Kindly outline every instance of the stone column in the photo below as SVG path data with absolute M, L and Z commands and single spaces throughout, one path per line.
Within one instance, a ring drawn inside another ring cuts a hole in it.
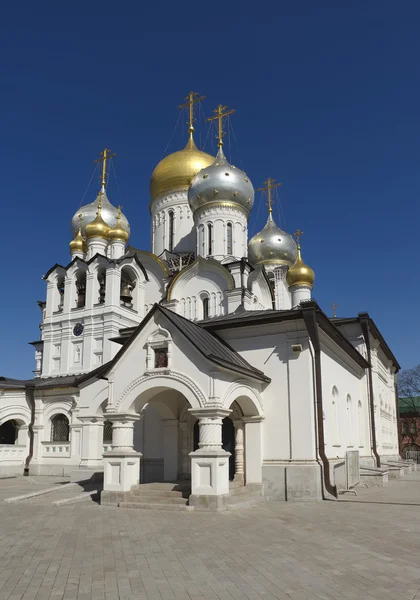
M 241 420 L 234 420 L 235 432 L 235 480 L 239 481 L 244 482 L 244 422 Z
M 229 415 L 231 411 L 220 408 L 206 408 L 189 411 L 199 419 L 199 450 L 190 453 L 191 463 L 192 492 L 189 502 L 198 509 L 207 510 L 222 510 L 226 508 L 229 491 L 229 461 L 230 453 L 222 450 L 222 424 L 223 418 Z
M 104 492 L 123 492 L 130 491 L 131 487 L 139 483 L 141 453 L 134 451 L 133 442 L 133 436 L 134 422 L 142 418 L 137 414 L 109 414 L 105 413 L 104 417 L 112 422 L 112 449 L 103 454 L 104 464 Z M 107 498 L 106 493 L 104 498 Z
M 100 467 L 102 471 L 103 458 L 102 460 L 103 448 L 103 417 L 97 416 L 79 416 L 78 419 L 82 422 L 81 449 L 81 456 L 80 467 L 86 469 L 96 469 Z M 72 428 L 72 447 L 73 445 L 73 434 L 74 430 Z

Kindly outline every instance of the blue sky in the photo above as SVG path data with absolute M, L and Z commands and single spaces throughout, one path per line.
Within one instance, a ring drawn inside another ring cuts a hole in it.
M 274 216 L 288 232 L 303 229 L 303 256 L 316 272 L 315 298 L 330 316 L 332 302 L 339 304 L 338 316 L 352 316 L 368 310 L 404 368 L 420 363 L 419 336 L 420 326 L 417 228 L 420 218 L 420 69 L 420 37 L 418 33 L 420 6 L 410 0 L 403 3 L 374 1 L 351 2 L 346 9 L 335 2 L 253 3 L 249 11 L 244 3 L 227 8 L 171 3 L 145 9 L 138 3 L 125 6 L 105 3 L 89 9 L 91 14 L 61 13 L 57 5 L 28 8 L 23 14 L 3 13 L 0 28 L 0 59 L 2 90 L 0 96 L 0 130 L 2 237 L 3 252 L 0 303 L 0 375 L 29 377 L 34 366 L 32 340 L 38 339 L 40 315 L 37 300 L 46 298 L 42 276 L 54 263 L 69 263 L 70 219 L 81 203 L 100 151 L 106 146 L 117 153 L 114 163 L 117 180 L 112 174 L 107 193 L 114 204 L 122 203 L 132 229 L 131 244 L 149 250 L 150 240 L 148 184 L 152 172 L 167 146 L 178 119 L 177 107 L 191 89 L 205 95 L 197 125 L 196 143 L 206 140 L 205 151 L 215 152 L 215 141 L 204 120 L 220 102 L 236 109 L 225 148 L 229 159 L 247 172 L 257 189 L 269 175 L 282 183 Z M 267 211 L 258 192 L 249 227 L 250 236 L 263 227 Z M 180 118 L 167 152 L 178 150 L 187 142 L 187 128 L 184 117 Z M 95 176 L 83 202 L 92 201 L 98 189 Z

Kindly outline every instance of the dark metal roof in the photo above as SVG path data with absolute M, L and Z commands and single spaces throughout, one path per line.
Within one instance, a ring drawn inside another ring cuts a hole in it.
M 224 341 L 215 334 L 208 331 L 197 324 L 183 317 L 164 307 L 157 305 L 159 310 L 164 313 L 170 322 L 176 326 L 178 330 L 182 332 L 204 357 L 220 365 L 268 382 L 270 379 L 261 371 L 252 366 Z
M 24 389 L 25 387 L 32 386 L 38 389 L 45 389 L 53 387 L 76 387 L 77 375 L 65 375 L 67 376 L 62 376 L 43 378 L 36 378 L 24 380 L 21 380 L 4 377 L 0 377 L 0 389 Z
M 395 356 L 389 347 L 375 323 L 368 313 L 359 313 L 357 317 L 337 318 L 330 319 L 334 324 L 336 326 L 344 325 L 354 323 L 360 323 L 360 318 L 365 317 L 368 321 L 370 331 L 373 337 L 380 342 L 380 346 L 387 358 L 392 361 L 398 372 L 401 368 Z
M 225 316 L 206 320 L 199 323 L 200 326 L 213 332 L 224 329 L 230 329 L 236 327 L 244 327 L 281 322 L 289 320 L 298 320 L 303 319 L 303 308 L 311 308 L 316 311 L 316 318 L 319 327 L 332 339 L 356 362 L 363 368 L 367 368 L 369 366 L 367 362 L 335 325 L 331 321 L 320 308 L 316 302 L 312 300 L 301 304 L 301 308 L 286 310 L 267 310 L 251 311 L 241 310 Z

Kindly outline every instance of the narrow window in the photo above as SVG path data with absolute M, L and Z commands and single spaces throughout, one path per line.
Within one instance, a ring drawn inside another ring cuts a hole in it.
M 212 255 L 213 251 L 212 253 L 213 248 L 212 247 L 213 235 L 213 231 L 212 224 L 208 224 L 208 255 Z
M 233 224 L 229 223 L 227 225 L 227 254 L 230 255 L 233 253 L 232 248 L 232 225 Z
M 108 443 L 112 442 L 112 422 L 108 420 L 105 420 L 103 426 L 103 443 Z
M 207 319 L 209 316 L 209 298 L 203 298 L 202 303 L 203 301 L 203 319 Z
M 173 211 L 169 211 L 169 245 L 168 250 L 173 253 L 174 245 L 174 213 Z
M 51 421 L 51 441 L 60 442 L 69 442 L 69 422 L 66 416 L 62 414 L 57 414 Z

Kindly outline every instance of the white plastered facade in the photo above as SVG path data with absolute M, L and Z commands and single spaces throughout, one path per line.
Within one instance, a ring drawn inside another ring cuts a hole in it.
M 345 460 L 347 451 L 358 451 L 361 463 L 376 465 L 378 457 L 399 458 L 394 378 L 398 365 L 374 327 L 369 334 L 370 357 L 358 322 L 331 324 L 316 304 L 307 304 L 315 315 L 323 314 L 317 325 L 320 346 L 319 359 L 300 308 L 286 282 L 287 265 L 250 265 L 247 260 L 247 217 L 245 211 L 233 208 L 203 208 L 194 216 L 185 190 L 169 190 L 152 200 L 152 251 L 126 249 L 118 242 L 91 246 L 66 266 L 56 265 L 45 276 L 47 291 L 42 309 L 41 340 L 34 343 L 37 362 L 33 381 L 0 380 L 0 473 L 21 472 L 26 464 L 30 473 L 69 474 L 77 470 L 105 472 L 105 490 L 125 493 L 138 482 L 190 480 L 192 498 L 207 498 L 210 507 L 224 506 L 211 500 L 229 495 L 229 480 L 263 485 L 268 499 L 307 500 L 330 497 L 324 470 L 328 469 L 333 486 L 337 464 Z M 173 239 L 169 242 L 169 213 L 173 211 Z M 232 224 L 232 239 L 227 247 L 226 227 Z M 209 251 L 208 225 L 215 236 Z M 311 287 L 306 285 L 302 297 L 309 300 Z M 174 325 L 165 309 L 180 318 Z M 164 351 L 162 367 L 157 364 L 159 351 Z M 196 324 L 190 332 L 183 318 Z M 317 411 L 322 396 L 322 421 Z M 33 432 L 31 457 L 29 427 Z M 177 270 L 173 266 L 177 255 L 180 259 Z M 316 379 L 318 364 L 321 384 Z M 323 429 L 323 449 L 319 446 Z

